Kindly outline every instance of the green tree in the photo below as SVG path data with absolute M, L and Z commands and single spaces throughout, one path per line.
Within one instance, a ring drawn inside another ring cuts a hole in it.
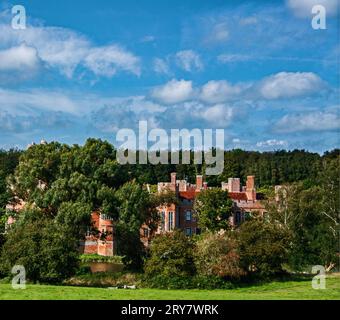
M 53 282 L 59 282 L 68 277 L 73 275 L 78 267 L 79 259 L 78 245 L 79 239 L 67 230 L 64 226 L 54 223 L 53 220 L 47 218 L 40 212 L 36 210 L 28 210 L 22 213 L 24 218 L 12 226 L 6 237 L 6 241 L 1 251 L 0 266 L 1 273 L 10 275 L 13 265 L 24 265 L 28 279 L 32 281 Z
M 196 269 L 198 274 L 206 276 L 213 276 L 233 278 L 238 278 L 245 275 L 245 271 L 240 267 L 240 258 L 237 252 L 237 243 L 231 236 L 226 233 L 206 233 L 196 242 L 196 246 L 194 250 L 194 257 Z
M 284 263 L 288 262 L 290 239 L 290 235 L 287 229 L 282 224 L 272 223 L 261 218 L 256 218 L 245 222 L 235 231 L 235 235 L 238 241 L 238 252 L 240 256 L 241 264 L 242 268 L 250 272 L 254 272 L 263 275 L 268 275 L 282 272 Z
M 144 247 L 140 240 L 140 230 L 143 224 L 148 227 L 151 235 L 155 232 L 158 226 L 159 216 L 157 208 L 158 206 L 177 202 L 176 198 L 173 192 L 166 192 L 158 194 L 151 193 L 143 186 L 134 181 L 125 184 L 120 188 L 117 191 L 115 195 L 119 206 L 119 217 L 116 224 L 117 247 L 118 253 L 123 256 L 123 261 L 126 266 L 131 269 L 141 269 L 146 252 Z
M 292 243 L 289 258 L 289 263 L 292 269 L 297 270 L 308 270 L 310 266 L 319 264 L 324 265 L 327 270 L 331 270 L 336 264 L 337 260 L 339 229 L 338 219 L 339 201 L 339 188 L 337 178 L 339 172 L 337 168 L 330 167 L 328 171 L 320 171 L 320 178 L 321 180 L 319 186 L 307 187 L 302 182 L 284 186 L 280 190 L 277 195 L 275 201 L 270 201 L 268 206 L 267 206 L 270 220 L 281 224 L 290 231 Z
M 195 200 L 194 207 L 196 217 L 197 215 L 199 227 L 204 231 L 209 231 L 213 232 L 221 230 L 221 229 L 226 230 L 229 228 L 229 218 L 232 214 L 232 210 L 233 204 L 232 200 L 228 196 L 228 192 L 216 188 L 205 190 L 199 193 Z
M 150 258 L 146 261 L 145 270 L 146 275 L 150 277 L 159 276 L 171 277 L 178 276 L 189 276 L 194 274 L 195 270 L 193 256 L 193 251 L 194 245 L 193 240 L 189 237 L 185 236 L 183 232 L 179 231 L 165 233 L 167 234 L 158 235 L 152 240 L 150 250 Z

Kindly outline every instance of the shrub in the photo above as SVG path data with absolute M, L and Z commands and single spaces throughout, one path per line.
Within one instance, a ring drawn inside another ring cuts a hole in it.
M 245 271 L 240 267 L 240 258 L 237 252 L 236 241 L 233 239 L 226 233 L 221 234 L 217 233 L 206 233 L 197 241 L 195 250 L 194 251 L 195 266 L 199 275 L 208 276 L 212 276 L 234 278 L 238 278 L 245 275 Z
M 238 238 L 238 250 L 240 257 L 242 267 L 246 270 L 257 273 L 261 275 L 269 275 L 282 272 L 283 270 L 282 265 L 288 261 L 288 250 L 290 241 L 290 237 L 288 232 L 283 225 L 275 223 L 271 223 L 260 218 L 245 221 L 236 232 L 237 240 Z
M 74 274 L 79 266 L 78 239 L 71 234 L 61 226 L 54 224 L 52 220 L 41 217 L 41 219 L 37 219 L 26 223 L 18 222 L 12 226 L 6 237 L 6 241 L 1 251 L 0 264 L 0 270 L 6 275 L 10 275 L 13 265 L 24 265 L 28 280 L 46 282 L 58 282 Z
M 162 289 L 204 289 L 208 290 L 219 289 L 231 289 L 234 285 L 230 282 L 228 282 L 219 277 L 215 276 L 198 276 L 200 275 L 192 276 L 170 276 L 158 275 L 151 278 L 147 277 L 143 279 L 143 287 Z
M 147 276 L 152 277 L 160 275 L 170 277 L 185 277 L 194 274 L 193 249 L 194 245 L 192 240 L 189 237 L 185 236 L 183 232 L 178 231 L 168 233 L 156 236 L 153 240 L 150 247 L 150 257 L 147 261 L 145 267 L 145 272 Z
M 141 275 L 137 273 L 116 272 L 114 273 L 108 272 L 102 273 L 96 273 L 78 274 L 75 276 L 63 281 L 63 285 L 79 286 L 96 287 L 112 287 L 128 285 L 130 286 L 135 285 L 140 288 L 141 284 Z
M 82 263 L 97 262 L 101 262 L 118 263 L 122 263 L 122 257 L 120 256 L 103 256 L 96 254 L 82 254 L 80 257 L 80 259 Z

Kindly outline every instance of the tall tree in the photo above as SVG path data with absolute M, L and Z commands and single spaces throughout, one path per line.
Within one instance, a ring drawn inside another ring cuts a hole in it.
M 197 216 L 198 220 L 199 227 L 204 231 L 209 231 L 213 232 L 218 231 L 222 229 L 225 230 L 229 229 L 229 218 L 232 214 L 232 210 L 233 204 L 232 200 L 228 196 L 228 192 L 215 188 L 211 188 L 203 191 L 199 193 L 195 200 L 194 207 L 195 215 Z

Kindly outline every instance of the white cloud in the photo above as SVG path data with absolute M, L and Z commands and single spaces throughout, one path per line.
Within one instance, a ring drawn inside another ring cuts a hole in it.
M 275 131 L 282 133 L 289 133 L 303 131 L 324 131 L 335 130 L 340 128 L 340 117 L 337 109 L 333 110 L 329 110 L 317 112 L 313 112 L 304 114 L 300 114 L 286 115 L 277 122 L 275 126 Z
M 86 67 L 99 76 L 112 76 L 119 70 L 130 72 L 137 75 L 140 73 L 139 58 L 135 56 L 130 52 L 116 45 L 111 45 L 99 47 L 95 46 L 87 37 L 70 29 L 58 27 L 54 27 L 36 26 L 28 25 L 24 32 L 19 32 L 11 28 L 8 23 L 2 23 L 0 18 L 0 48 L 6 49 L 10 47 L 19 46 L 23 43 L 30 47 L 35 48 L 39 57 L 47 66 L 58 69 L 68 77 L 72 77 L 74 72 L 78 66 Z M 102 71 L 106 66 L 109 70 L 106 72 Z
M 200 98 L 204 101 L 210 103 L 218 103 L 226 101 L 234 98 L 240 94 L 242 90 L 240 86 L 236 85 L 232 85 L 226 81 L 225 80 L 222 80 L 218 81 L 210 81 L 204 85 L 203 86 L 201 90 Z
M 222 54 L 218 56 L 217 59 L 219 62 L 224 63 L 241 62 L 250 60 L 253 58 L 249 55 L 239 54 Z
M 141 71 L 139 64 L 139 58 L 128 52 L 124 49 L 116 45 L 107 46 L 94 48 L 90 49 L 87 55 L 84 60 L 85 66 L 91 70 L 95 75 L 102 76 L 111 77 L 116 74 L 117 70 L 123 70 L 128 71 L 136 75 L 140 75 Z
M 327 14 L 332 15 L 337 15 L 338 11 L 337 7 L 338 5 L 338 0 L 286 0 L 287 5 L 293 12 L 296 16 L 301 17 L 305 17 L 309 18 L 312 17 L 312 10 L 313 6 L 317 5 L 321 5 L 325 7 L 326 11 Z
M 310 94 L 314 94 L 323 89 L 324 83 L 316 74 L 309 72 L 281 72 L 274 75 L 270 76 L 266 78 L 260 83 L 259 90 L 262 96 L 267 99 L 292 98 L 306 95 Z
M 80 102 L 81 98 L 70 97 L 64 93 L 58 92 L 51 90 L 42 90 L 38 89 L 26 91 L 20 91 L 5 89 L 0 89 L 0 110 L 4 111 L 11 112 L 11 114 L 21 114 L 22 112 L 26 113 L 27 110 L 38 109 L 47 111 L 59 111 L 69 113 L 80 113 L 82 108 L 86 107 Z
M 24 71 L 28 69 L 36 69 L 39 65 L 40 61 L 35 48 L 30 47 L 23 43 L 22 45 L 3 50 L 0 50 L 0 71 Z
M 152 97 L 162 102 L 167 104 L 171 104 L 185 101 L 193 98 L 194 92 L 192 81 L 180 80 L 173 79 L 164 85 L 154 88 L 152 92 Z
M 281 146 L 281 147 L 289 145 L 288 144 L 288 142 L 284 140 L 269 139 L 269 140 L 257 142 L 256 146 L 259 147 L 268 147 Z
M 169 75 L 171 73 L 170 70 L 168 63 L 164 60 L 160 58 L 155 58 L 153 61 L 153 68 L 156 73 Z
M 215 105 L 204 109 L 204 110 L 200 115 L 202 118 L 211 124 L 215 126 L 220 126 L 224 127 L 228 125 L 233 117 L 234 115 L 233 108 L 227 105 L 223 104 L 217 104 Z
M 212 31 L 210 41 L 208 38 L 208 41 L 219 43 L 227 41 L 229 38 L 229 31 L 226 23 L 224 22 L 220 22 L 222 23 L 219 23 L 214 26 Z
M 175 56 L 177 65 L 184 70 L 188 72 L 191 72 L 195 70 L 202 70 L 203 68 L 203 64 L 198 54 L 192 50 L 183 50 L 185 51 L 181 51 L 177 52 Z

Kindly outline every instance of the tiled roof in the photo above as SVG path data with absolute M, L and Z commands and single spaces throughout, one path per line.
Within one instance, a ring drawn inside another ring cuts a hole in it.
M 179 192 L 179 197 L 189 200 L 194 200 L 196 195 L 196 193 L 193 189 L 193 191 L 183 191 Z
M 232 200 L 240 201 L 242 200 L 247 201 L 247 196 L 245 192 L 229 192 L 228 194 Z

